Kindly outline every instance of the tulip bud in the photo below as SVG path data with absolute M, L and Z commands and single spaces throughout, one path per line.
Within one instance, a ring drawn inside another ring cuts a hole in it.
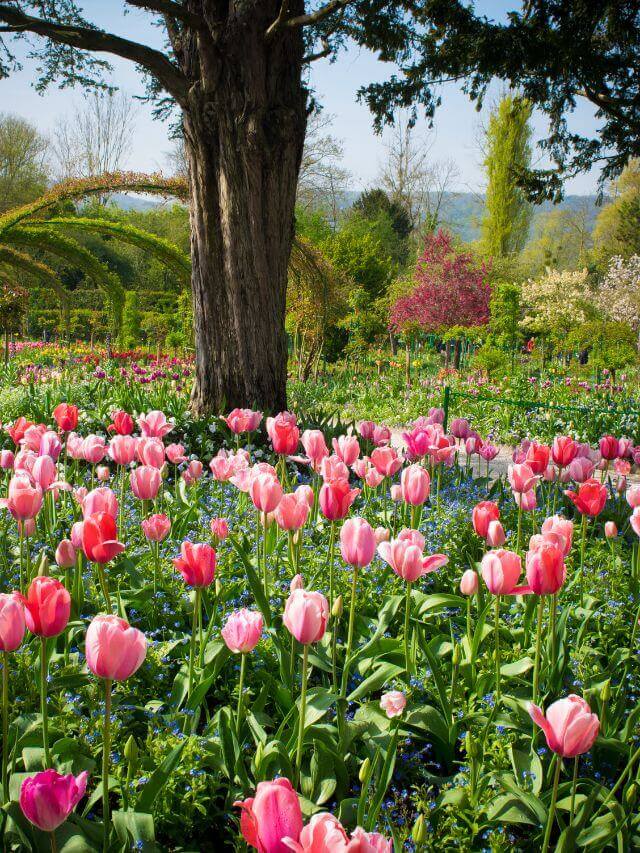
M 165 480 L 167 479 L 169 471 L 169 467 L 167 463 L 165 461 L 160 469 L 160 474 L 162 479 Z
M 136 769 L 138 762 L 139 752 L 135 738 L 131 735 L 130 735 L 125 745 L 124 752 L 125 757 L 132 770 Z
M 467 755 L 469 759 L 475 759 L 478 755 L 478 750 L 475 742 L 470 732 L 468 730 L 465 737 L 465 748 Z
M 626 790 L 623 797 L 625 805 L 627 809 L 631 810 L 637 801 L 639 788 L 637 783 L 633 782 Z
M 334 618 L 338 618 L 342 615 L 343 611 L 343 598 L 340 594 L 334 601 L 332 608 L 332 615 Z
M 609 701 L 611 697 L 611 683 L 609 678 L 603 684 L 600 693 L 600 697 L 602 702 L 604 703 Z
M 221 592 L 222 592 L 222 585 L 219 579 L 220 578 L 216 578 L 215 583 L 215 587 L 216 597 L 220 596 Z
M 43 551 L 40 556 L 37 574 L 40 576 L 48 576 L 49 572 L 49 561 L 47 556 L 45 552 Z
M 370 760 L 368 756 L 362 763 L 360 767 L 358 775 L 360 783 L 364 784 L 367 778 L 369 772 L 370 766 Z
M 425 843 L 427 839 L 428 833 L 424 815 L 420 813 L 412 829 L 412 839 L 417 846 Z
M 259 769 L 263 759 L 263 755 L 264 751 L 263 742 L 259 741 L 255 752 L 254 763 L 256 770 L 256 775 L 260 774 L 259 773 Z
M 454 646 L 452 654 L 452 662 L 454 667 L 459 666 L 461 657 L 460 646 L 457 642 Z

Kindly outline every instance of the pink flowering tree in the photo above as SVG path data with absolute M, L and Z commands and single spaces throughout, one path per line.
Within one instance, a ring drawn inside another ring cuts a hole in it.
M 418 329 L 424 332 L 445 335 L 449 330 L 458 329 L 462 332 L 486 325 L 489 320 L 489 308 L 491 289 L 488 279 L 489 267 L 484 263 L 479 265 L 471 253 L 458 251 L 454 246 L 452 235 L 440 229 L 437 233 L 428 236 L 422 253 L 417 262 L 414 278 L 416 285 L 411 292 L 397 299 L 391 307 L 389 324 L 392 331 L 400 333 Z M 456 340 L 455 358 L 456 366 L 459 358 L 459 340 Z

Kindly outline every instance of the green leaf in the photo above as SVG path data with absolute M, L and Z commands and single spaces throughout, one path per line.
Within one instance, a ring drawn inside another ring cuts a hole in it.
M 519 787 L 525 787 L 525 779 L 530 780 L 532 793 L 539 794 L 543 785 L 544 774 L 541 761 L 536 753 L 526 752 L 510 747 L 510 755 L 516 781 Z
M 307 729 L 323 717 L 327 712 L 335 703 L 338 697 L 336 695 L 322 687 L 311 689 L 307 695 L 307 700 L 305 712 L 305 729 Z M 300 706 L 300 700 L 298 699 L 296 703 L 299 714 Z
M 391 680 L 404 671 L 404 667 L 389 663 L 383 663 L 350 694 L 347 698 L 349 702 L 355 701 L 381 688 L 386 682 Z
M 263 587 L 256 571 L 256 569 L 245 547 L 233 536 L 229 536 L 228 540 L 244 564 L 248 582 L 257 605 L 263 616 L 267 626 L 271 625 L 272 620 L 272 616 L 269 604 L 265 597 Z
M 148 851 L 156 851 L 153 817 L 149 814 L 137 812 L 115 810 L 112 814 L 112 819 L 118 838 L 129 846 L 135 844 L 137 850 Z
M 181 754 L 187 742 L 188 741 L 184 740 L 174 748 L 156 769 L 154 770 L 145 786 L 141 790 L 136 801 L 136 810 L 140 812 L 150 813 L 153 804 L 161 791 L 178 765 L 180 760 Z
M 537 825 L 539 822 L 537 815 L 530 810 L 525 802 L 512 794 L 498 796 L 488 809 L 487 817 L 489 821 L 499 823 L 513 823 L 520 824 Z
M 524 675 L 532 669 L 534 665 L 534 661 L 528 656 L 517 661 L 500 666 L 500 674 L 506 677 L 515 677 Z

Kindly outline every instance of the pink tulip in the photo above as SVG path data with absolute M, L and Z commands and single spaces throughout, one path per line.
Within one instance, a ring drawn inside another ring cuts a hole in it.
M 320 592 L 310 592 L 303 589 L 297 589 L 291 593 L 285 604 L 283 623 L 289 631 L 301 644 L 305 645 L 320 641 L 324 635 L 329 614 L 329 607 L 326 598 Z
M 43 435 L 48 431 L 44 424 L 30 425 L 25 431 L 20 443 L 23 448 L 39 453 L 41 443 Z
M 630 524 L 635 533 L 640 537 L 640 507 L 635 507 L 630 518 Z
M 247 432 L 254 432 L 259 426 L 263 416 L 263 412 L 246 409 L 234 408 L 227 416 L 221 418 L 232 432 L 237 435 Z
M 360 455 L 360 447 L 357 437 L 350 435 L 342 435 L 337 438 L 333 437 L 332 444 L 335 453 L 348 467 L 352 466 Z
M 594 463 L 587 457 L 578 456 L 569 464 L 569 472 L 571 479 L 578 483 L 584 482 L 591 477 L 595 469 Z
M 51 768 L 26 778 L 21 785 L 19 799 L 21 809 L 26 818 L 41 831 L 53 833 L 64 822 L 85 794 L 87 782 L 87 771 L 83 771 L 75 778 L 71 773 L 64 776 Z
M 221 635 L 225 643 L 231 652 L 236 654 L 240 653 L 245 654 L 251 652 L 256 646 L 260 640 L 263 628 L 263 617 L 259 612 L 242 609 L 231 613 L 221 631 Z
M 546 519 L 542 524 L 541 531 L 543 535 L 554 534 L 559 540 L 562 548 L 563 556 L 567 556 L 571 550 L 573 538 L 573 522 L 559 515 L 555 515 Z
M 348 849 L 349 853 L 380 853 L 392 853 L 393 849 L 392 841 L 385 838 L 380 833 L 372 832 L 367 832 L 360 827 L 356 827 L 352 834 Z
M 110 513 L 98 512 L 84 518 L 82 533 L 82 546 L 87 559 L 100 565 L 105 565 L 125 550 L 125 546 L 117 540 L 117 527 L 115 518 Z
M 31 581 L 26 598 L 21 597 L 25 607 L 25 619 L 27 627 L 31 633 L 41 637 L 53 637 L 59 635 L 67 626 L 70 615 L 71 599 L 68 592 L 60 581 L 48 576 L 37 576 Z
M 380 447 L 389 443 L 391 439 L 391 430 L 386 425 L 374 425 L 374 427 L 371 440 L 376 447 Z
M 556 436 L 553 442 L 551 453 L 553 460 L 558 467 L 563 468 L 568 466 L 576 457 L 578 450 L 576 442 L 569 436 Z
M 38 457 L 33 451 L 21 450 L 15 455 L 14 462 L 14 470 L 16 474 L 23 473 L 29 474 L 29 478 L 31 481 L 33 468 Z
M 541 475 L 545 471 L 549 464 L 551 449 L 546 445 L 540 444 L 533 440 L 529 445 L 525 458 L 525 464 L 529 466 L 534 475 Z M 523 489 L 522 491 L 529 491 L 529 489 Z
M 76 551 L 82 550 L 83 521 L 73 523 L 70 536 L 72 544 Z
M 356 517 L 347 520 L 342 527 L 340 534 L 340 544 L 342 557 L 345 563 L 352 566 L 363 568 L 369 565 L 373 559 L 376 549 L 376 540 L 374 531 L 366 520 Z
M 338 520 L 344 518 L 347 514 L 354 500 L 360 493 L 360 489 L 351 489 L 347 480 L 343 480 L 329 483 L 324 483 L 320 490 L 319 497 L 319 502 L 322 513 L 330 521 Z
M 174 565 L 179 571 L 187 585 L 199 588 L 208 587 L 213 581 L 215 576 L 216 562 L 216 552 L 209 544 L 194 544 L 188 541 L 184 541 L 181 546 L 181 556 L 173 560 Z
M 481 563 L 481 571 L 483 579 L 490 593 L 494 595 L 505 595 L 518 594 L 528 589 L 525 587 L 521 588 L 517 586 L 522 570 L 522 564 L 520 556 L 516 553 L 508 550 L 499 549 L 494 551 L 490 551 L 485 554 Z
M 29 478 L 26 474 L 17 474 L 9 481 L 8 494 L 6 501 L 6 505 L 14 519 L 19 520 L 31 519 L 36 517 L 42 506 L 43 498 L 42 488 L 38 484 L 32 485 Z
M 397 537 L 400 541 L 405 541 L 418 547 L 423 552 L 425 545 L 425 538 L 419 531 L 411 528 L 405 528 L 400 531 Z
M 56 464 L 50 456 L 40 456 L 35 461 L 32 471 L 32 477 L 35 483 L 39 485 L 43 491 L 47 491 L 52 485 L 56 479 L 57 475 L 57 471 Z
M 329 455 L 329 451 L 327 447 L 324 435 L 321 430 L 306 430 L 302 433 L 301 442 L 312 467 L 315 471 L 319 470 L 322 460 Z
M 330 483 L 343 480 L 348 480 L 349 476 L 349 470 L 343 461 L 337 455 L 331 455 L 322 459 L 319 471 L 324 483 Z
M 616 523 L 612 521 L 606 522 L 604 527 L 605 537 L 609 539 L 617 538 L 618 533 L 618 529 Z
M 635 509 L 636 507 L 640 507 L 640 484 L 635 484 L 630 486 L 626 493 L 626 498 L 627 502 L 632 509 Z
M 490 522 L 499 519 L 499 509 L 497 503 L 490 501 L 481 501 L 472 509 L 472 521 L 475 533 L 482 539 L 486 539 L 488 534 L 489 526 Z
M 4 450 L 0 450 L 0 469 L 5 470 L 9 470 L 13 469 L 15 457 L 13 451 L 6 449 L 2 449 Z
M 477 573 L 472 569 L 467 569 L 463 574 L 460 583 L 460 592 L 464 595 L 470 596 L 475 594 L 478 592 L 479 582 Z
M 278 414 L 275 418 L 269 417 L 266 422 L 267 431 L 275 453 L 281 455 L 291 455 L 295 453 L 297 449 L 300 435 L 295 415 L 285 411 Z
M 25 537 L 31 537 L 35 535 L 36 529 L 36 524 L 35 519 L 26 519 L 17 522 L 18 531 Z
M 0 652 L 12 652 L 18 649 L 23 640 L 26 628 L 23 600 L 19 593 L 0 593 Z
M 486 544 L 491 548 L 499 548 L 506 542 L 506 535 L 503 526 L 499 520 L 492 520 L 489 524 L 486 539 Z
M 130 476 L 130 483 L 133 494 L 140 500 L 154 500 L 158 494 L 162 484 L 162 479 L 160 471 L 157 468 L 149 466 L 141 466 L 131 471 Z
M 143 436 L 162 438 L 173 429 L 173 424 L 167 421 L 166 415 L 162 411 L 155 410 L 140 416 L 137 422 Z
M 123 466 L 127 466 L 131 464 L 135 457 L 137 440 L 129 435 L 116 435 L 109 441 L 108 451 L 109 455 L 116 465 Z
M 378 546 L 378 552 L 380 556 L 392 569 L 398 576 L 409 583 L 413 583 L 425 574 L 436 570 L 448 562 L 448 558 L 444 555 L 439 554 L 431 556 L 425 558 L 419 545 L 415 544 L 409 539 L 398 538 L 389 542 L 381 542 Z
M 371 455 L 371 460 L 377 471 L 385 477 L 392 477 L 402 466 L 404 460 L 395 449 L 389 446 L 381 446 L 375 448 Z
M 48 456 L 52 458 L 54 462 L 58 460 L 62 449 L 62 444 L 57 434 L 50 430 L 43 433 L 41 437 L 38 452 L 39 456 Z
M 303 484 L 296 488 L 294 493 L 299 501 L 306 503 L 310 509 L 313 507 L 315 498 L 313 490 L 311 486 Z
M 292 493 L 283 495 L 275 510 L 274 514 L 275 520 L 279 528 L 286 531 L 295 531 L 301 529 L 306 522 L 309 514 L 309 505 L 304 501 L 300 500 L 295 493 Z
M 390 541 L 390 529 L 380 526 L 375 529 L 374 533 L 376 544 L 377 545 L 384 541 Z
M 98 481 L 105 482 L 110 479 L 110 470 L 108 466 L 98 466 L 96 469 L 96 476 Z
M 263 513 L 270 513 L 275 511 L 283 496 L 283 491 L 278 479 L 268 472 L 258 474 L 253 479 L 250 486 L 250 497 L 256 509 Z
M 413 464 L 404 469 L 401 476 L 401 485 L 402 497 L 405 503 L 415 507 L 420 506 L 428 499 L 430 491 L 430 478 L 428 473 L 421 465 Z
M 213 536 L 218 542 L 223 541 L 229 536 L 229 526 L 227 520 L 223 518 L 212 518 L 210 522 L 210 528 Z
M 64 402 L 60 402 L 54 409 L 52 413 L 58 427 L 61 432 L 68 432 L 75 429 L 78 423 L 78 410 L 77 406 Z
M 605 486 L 594 479 L 590 479 L 580 484 L 577 492 L 570 490 L 565 491 L 566 496 L 573 502 L 580 514 L 595 517 L 601 513 L 607 501 L 607 490 Z
M 633 443 L 631 439 L 623 437 L 618 440 L 618 457 L 621 459 L 631 458 L 633 453 Z
M 535 490 L 531 489 L 530 491 L 524 493 L 514 492 L 513 495 L 517 506 L 523 511 L 527 512 L 535 510 L 537 507 L 537 499 Z
M 181 444 L 172 443 L 166 447 L 166 456 L 171 464 L 178 465 L 186 461 L 185 450 L 184 446 Z
M 282 839 L 288 848 L 296 853 L 345 853 L 353 848 L 348 847 L 348 838 L 340 822 L 331 814 L 322 812 L 314 814 L 307 825 L 303 827 L 298 841 L 290 837 Z
M 376 426 L 373 421 L 361 421 L 358 425 L 357 429 L 359 434 L 366 441 L 373 441 L 374 430 Z
M 115 494 L 109 487 L 99 487 L 86 494 L 81 503 L 83 518 L 102 512 L 110 515 L 115 519 L 118 515 L 118 502 Z
M 387 716 L 390 719 L 401 715 L 403 712 L 406 705 L 406 696 L 400 691 L 394 690 L 383 694 L 380 700 L 380 706 Z
M 182 477 L 188 487 L 189 486 L 198 481 L 202 475 L 203 471 L 203 466 L 201 461 L 197 460 L 192 460 L 187 467 L 182 473 Z
M 162 542 L 168 536 L 171 526 L 171 521 L 168 516 L 162 513 L 156 513 L 144 519 L 141 523 L 141 527 L 144 535 L 147 540 L 157 542 Z
M 402 500 L 402 490 L 401 485 L 395 484 L 390 487 L 390 496 L 391 500 L 397 503 Z
M 377 488 L 381 484 L 384 479 L 384 475 L 380 473 L 374 468 L 370 468 L 367 472 L 365 476 L 365 484 L 370 488 Z
M 145 659 L 147 651 L 147 641 L 145 635 L 139 630 L 130 626 L 127 621 L 115 615 L 100 615 L 93 618 L 86 632 L 85 651 L 88 668 L 97 676 L 104 679 L 122 681 L 127 679 L 137 671 Z
M 248 468 L 249 461 L 248 454 L 239 451 L 235 454 L 222 449 L 213 457 L 209 464 L 210 469 L 215 480 L 222 482 L 228 481 L 237 473 Z
M 550 541 L 545 541 L 543 536 L 541 541 L 532 541 L 533 547 L 526 553 L 526 575 L 529 586 L 532 592 L 538 595 L 548 595 L 557 593 L 563 587 L 566 577 L 566 569 L 561 546 Z
M 492 461 L 499 453 L 499 448 L 487 442 L 483 443 L 479 450 L 479 454 L 481 458 L 488 462 Z
M 158 438 L 148 437 L 143 437 L 137 440 L 136 449 L 136 457 L 141 464 L 160 469 L 164 465 L 165 459 L 165 449 L 162 440 Z
M 548 747 L 562 758 L 573 758 L 589 751 L 596 739 L 599 729 L 599 720 L 597 715 L 591 712 L 590 706 L 584 699 L 572 694 L 555 702 L 548 709 L 545 716 L 539 707 L 533 703 L 529 703 L 529 713 L 533 721 L 543 729 L 547 741 Z
M 403 432 L 402 436 L 407 446 L 406 453 L 408 459 L 412 460 L 421 459 L 427 454 L 435 439 L 433 428 L 427 429 L 416 428 L 410 432 Z
M 68 539 L 61 540 L 56 549 L 55 556 L 56 563 L 59 567 L 64 569 L 71 568 L 76 564 L 76 550 L 72 542 Z
M 290 583 L 290 591 L 291 593 L 298 589 L 304 589 L 304 579 L 302 575 L 298 573 L 293 578 Z
M 285 839 L 298 842 L 303 829 L 303 819 L 298 797 L 289 780 L 285 778 L 278 778 L 271 782 L 265 781 L 258 783 L 254 796 L 243 801 L 236 801 L 233 805 L 242 809 L 240 824 L 241 833 L 246 843 L 262 853 L 289 853 L 290 847 Z
M 618 439 L 611 435 L 606 435 L 599 439 L 599 448 L 602 458 L 607 461 L 613 461 L 619 454 L 619 448 Z
M 523 463 L 508 466 L 508 478 L 513 492 L 523 494 L 531 491 L 535 486 L 538 481 L 538 477 L 534 475 L 532 468 L 527 464 Z
M 452 420 L 450 429 L 453 436 L 458 439 L 466 439 L 469 432 L 470 426 L 469 422 L 463 418 L 457 418 Z
M 95 435 L 89 435 L 83 440 L 81 449 L 82 457 L 87 463 L 96 464 L 102 461 L 107 452 L 104 437 Z

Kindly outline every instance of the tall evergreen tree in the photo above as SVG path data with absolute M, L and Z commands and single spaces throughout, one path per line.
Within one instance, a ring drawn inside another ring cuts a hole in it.
M 489 254 L 500 257 L 520 252 L 527 240 L 531 219 L 532 207 L 518 183 L 518 176 L 531 165 L 531 129 L 529 124 L 532 108 L 530 102 L 517 96 L 506 95 L 491 114 L 486 134 L 486 152 L 484 165 L 488 180 L 486 195 L 486 206 L 482 224 L 482 246 Z

